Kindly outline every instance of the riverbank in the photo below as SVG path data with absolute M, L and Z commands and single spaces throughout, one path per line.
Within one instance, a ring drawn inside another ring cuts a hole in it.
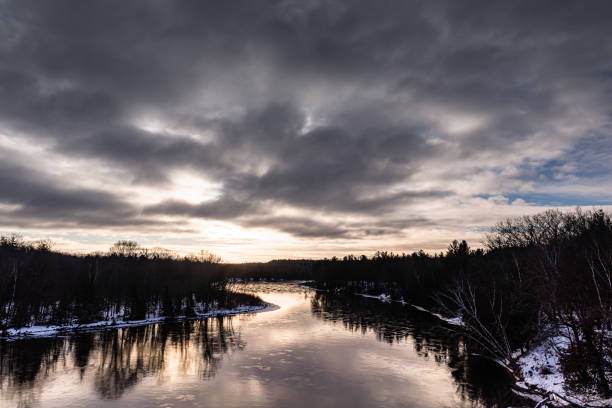
M 452 318 L 446 317 L 438 313 L 429 310 L 421 306 L 407 303 L 403 299 L 397 300 L 393 300 L 389 294 L 381 294 L 376 296 L 363 293 L 355 293 L 355 295 L 368 298 L 376 299 L 384 303 L 396 302 L 405 305 L 409 305 L 415 309 L 420 311 L 431 315 L 451 325 L 458 326 L 464 326 L 461 317 L 456 317 Z
M 264 302 L 260 305 L 242 305 L 232 309 L 215 309 L 200 313 L 197 313 L 193 316 L 174 316 L 170 317 L 162 316 L 158 316 L 140 320 L 126 320 L 122 317 L 118 315 L 112 317 L 111 319 L 88 323 L 81 324 L 75 323 L 64 325 L 37 325 L 26 327 L 6 329 L 0 336 L 0 340 L 16 340 L 28 338 L 47 337 L 52 337 L 71 334 L 81 331 L 87 331 L 126 327 L 140 326 L 158 323 L 170 318 L 177 320 L 194 320 L 222 316 L 232 316 L 241 314 L 257 313 L 276 310 L 280 307 L 270 303 Z
M 516 384 L 518 393 L 530 393 L 533 401 L 555 406 L 600 407 L 612 407 L 612 398 L 604 399 L 592 393 L 584 392 L 580 393 L 570 392 L 561 368 L 560 355 L 569 345 L 568 339 L 564 336 L 556 335 L 544 339 L 540 344 L 529 351 L 522 354 L 516 353 L 516 361 L 520 371 L 520 378 Z
M 562 372 L 559 353 L 568 348 L 568 339 L 563 336 L 551 336 L 542 341 L 538 346 L 525 353 L 516 352 L 514 356 L 516 359 L 515 364 L 518 368 L 518 372 L 514 371 L 506 362 L 495 360 L 509 371 L 516 379 L 516 385 L 512 390 L 517 394 L 532 401 L 539 407 L 551 406 L 556 407 L 566 406 L 587 407 L 612 407 L 612 398 L 602 399 L 596 395 L 586 392 L 581 393 L 569 392 Z M 403 299 L 393 300 L 389 294 L 372 295 L 365 293 L 355 293 L 355 295 L 377 300 L 384 303 L 396 302 L 413 307 L 418 310 L 431 315 L 453 326 L 465 326 L 460 316 L 449 318 L 420 306 L 407 303 Z

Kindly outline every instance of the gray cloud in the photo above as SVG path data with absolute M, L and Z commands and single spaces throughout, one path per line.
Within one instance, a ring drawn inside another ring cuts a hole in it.
M 42 172 L 27 167 L 10 159 L 6 153 L 0 150 L 0 203 L 8 205 L 8 209 L 0 209 L 0 223 L 5 225 L 47 229 L 60 229 L 90 227 L 94 228 L 101 227 L 120 228 L 133 227 L 152 232 L 158 231 L 188 233 L 196 232 L 180 221 L 169 222 L 145 216 L 138 206 L 112 192 L 92 188 L 74 187 L 63 181 L 54 179 Z
M 0 133 L 27 153 L 28 145 L 44 145 L 48 152 L 68 162 L 84 161 L 116 172 L 122 187 L 172 189 L 175 171 L 186 171 L 219 184 L 220 197 L 195 204 L 179 196 L 144 204 L 127 197 L 117 198 L 112 185 L 98 190 L 68 187 L 35 162 L 1 165 L 0 204 L 14 205 L 19 209 L 0 210 L 0 218 L 24 225 L 69 221 L 74 226 L 156 225 L 166 229 L 168 221 L 159 221 L 160 215 L 172 217 L 176 226 L 194 219 L 230 221 L 246 227 L 267 226 L 300 237 L 337 238 L 397 233 L 409 226 L 433 225 L 428 217 L 407 217 L 420 204 L 490 192 L 516 195 L 522 186 L 541 183 L 543 172 L 550 179 L 551 160 L 579 156 L 584 140 L 597 131 L 597 144 L 606 145 L 610 133 L 612 52 L 609 2 L 420 2 L 373 3 L 312 1 L 242 2 L 91 2 L 86 7 L 74 2 L 1 1 L 0 16 Z M 313 222 L 305 213 L 325 213 L 336 222 Z M 297 216 L 277 216 L 276 208 L 291 207 Z M 96 168 L 83 169 L 83 179 L 96 176 Z M 347 225 L 346 216 L 361 220 Z
M 44 174 L 10 162 L 4 156 L 0 166 L 0 201 L 17 206 L 9 212 L 13 217 L 17 218 L 59 222 L 64 221 L 70 224 L 101 225 L 134 224 L 137 213 L 132 205 L 107 192 L 90 189 L 64 187 L 60 184 L 53 184 Z

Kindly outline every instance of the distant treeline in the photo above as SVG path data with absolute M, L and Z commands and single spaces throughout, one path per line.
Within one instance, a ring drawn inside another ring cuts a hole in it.
M 445 253 L 430 255 L 422 251 L 409 254 L 378 252 L 372 257 L 348 255 L 341 259 L 336 258 L 314 261 L 275 261 L 263 264 L 228 265 L 229 276 L 314 280 L 314 285 L 332 292 L 362 292 L 391 294 L 393 299 L 437 309 L 451 316 L 462 315 L 469 335 L 481 345 L 483 351 L 515 368 L 515 350 L 526 350 L 535 343 L 551 336 L 563 336 L 569 344 L 568 349 L 561 353 L 561 361 L 567 384 L 578 390 L 588 388 L 605 396 L 611 396 L 612 370 L 612 223 L 609 215 L 603 211 L 577 211 L 567 213 L 551 210 L 537 215 L 505 220 L 496 225 L 486 239 L 485 249 L 471 250 L 465 241 L 453 241 Z
M 119 241 L 105 254 L 95 254 L 82 256 L 70 255 L 52 251 L 48 241 L 29 243 L 16 236 L 0 237 L 0 331 L 34 324 L 49 325 L 62 325 L 76 323 L 84 323 L 121 318 L 127 320 L 138 320 L 154 316 L 192 316 L 211 308 L 231 308 L 240 304 L 245 305 L 259 304 L 260 300 L 253 296 L 232 291 L 224 279 L 224 272 L 218 263 L 220 258 L 205 251 L 197 256 L 179 257 L 166 250 L 150 250 L 142 248 L 132 241 Z

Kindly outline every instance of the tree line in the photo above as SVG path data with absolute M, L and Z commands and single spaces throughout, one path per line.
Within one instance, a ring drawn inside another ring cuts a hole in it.
M 109 321 L 120 315 L 124 320 L 138 320 L 153 316 L 191 316 L 215 308 L 231 308 L 240 305 L 260 304 L 255 296 L 233 292 L 225 281 L 223 269 L 219 265 L 220 258 L 205 251 L 199 254 L 180 257 L 167 250 L 141 248 L 135 241 L 117 241 L 106 254 L 72 255 L 52 251 L 50 241 L 27 242 L 17 236 L 5 236 L 0 238 L 0 331 L 37 324 L 44 325 L 60 325 L 95 322 L 104 320 Z

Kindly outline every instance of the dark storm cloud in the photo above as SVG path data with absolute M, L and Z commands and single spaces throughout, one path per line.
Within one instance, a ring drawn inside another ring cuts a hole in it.
M 193 217 L 222 219 L 224 220 L 237 218 L 247 213 L 260 212 L 259 205 L 248 200 L 237 200 L 231 197 L 224 196 L 217 200 L 210 202 L 197 205 L 183 201 L 171 200 L 154 205 L 145 208 L 145 213 L 150 214 L 155 214 L 176 215 Z
M 345 238 L 350 236 L 350 232 L 344 225 L 337 223 L 327 223 L 314 220 L 310 218 L 298 217 L 283 217 L 266 216 L 260 217 L 249 218 L 242 223 L 250 227 L 264 227 L 277 229 L 299 237 L 308 238 Z
M 220 198 L 193 205 L 179 197 L 143 206 L 127 197 L 116 198 L 110 185 L 105 191 L 78 189 L 44 177 L 47 170 L 33 163 L 21 163 L 22 170 L 3 169 L 0 203 L 20 206 L 10 215 L 21 220 L 65 220 L 73 214 L 74 225 L 102 225 L 154 223 L 154 215 L 170 215 L 178 221 L 193 218 L 230 220 L 245 226 L 269 226 L 297 236 L 352 237 L 360 227 L 367 233 L 391 233 L 405 228 L 384 218 L 416 203 L 438 200 L 462 193 L 457 185 L 484 168 L 502 174 L 503 166 L 538 165 L 558 150 L 567 153 L 592 129 L 608 136 L 610 75 L 612 64 L 611 24 L 612 8 L 609 2 L 455 2 L 407 1 L 367 3 L 344 1 L 209 2 L 199 1 L 169 2 L 0 1 L 0 132 L 25 145 L 41 143 L 66 160 L 89 160 L 121 173 L 120 183 L 164 189 L 172 187 L 172 173 L 181 169 L 220 184 Z M 306 216 L 280 217 L 273 214 L 278 205 L 300 210 L 375 219 L 382 225 L 311 222 Z M 145 128 L 142 123 L 156 118 L 163 126 Z M 503 192 L 508 175 L 492 183 Z
M 270 227 L 293 234 L 293 235 L 306 238 L 362 238 L 368 236 L 379 236 L 396 233 L 403 230 L 426 225 L 431 226 L 435 224 L 432 220 L 418 217 L 389 221 L 381 220 L 377 220 L 374 224 L 362 221 L 358 222 L 322 222 L 304 217 L 270 216 L 256 216 L 252 217 L 247 217 L 241 222 L 245 225 L 253 227 Z
M 45 175 L 17 164 L 10 163 L 4 156 L 0 166 L 0 201 L 16 206 L 9 214 L 16 219 L 29 219 L 48 221 L 64 221 L 71 224 L 100 225 L 128 224 L 139 223 L 134 219 L 138 214 L 130 204 L 106 192 L 87 189 L 64 188 L 60 185 L 54 185 Z
M 142 216 L 141 210 L 128 201 L 110 192 L 87 188 L 64 187 L 60 181 L 51 179 L 42 173 L 11 161 L 0 150 L 0 203 L 8 205 L 6 209 L 0 208 L 0 223 L 5 225 L 49 229 L 60 229 L 80 227 L 136 227 L 145 228 L 149 231 L 157 231 L 186 233 L 195 231 L 185 226 L 183 222 L 164 222 Z

